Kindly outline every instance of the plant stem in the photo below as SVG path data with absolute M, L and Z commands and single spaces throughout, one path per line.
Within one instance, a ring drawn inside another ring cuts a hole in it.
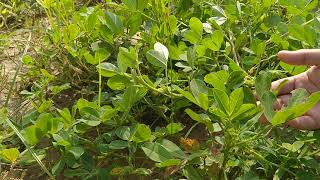
M 236 53 L 235 46 L 231 39 L 226 35 L 223 36 L 227 39 L 231 46 L 233 57 L 234 55 L 234 60 L 237 64 L 238 65 L 239 65 L 239 61 Z
M 269 161 L 262 156 L 262 155 L 258 153 L 253 150 L 249 150 L 249 152 L 257 157 L 261 160 L 280 169 L 284 169 L 282 170 L 286 171 L 294 176 L 296 176 L 296 174 L 288 169 L 284 167 L 280 166 L 279 165 Z
M 102 89 L 102 70 L 100 69 L 102 69 L 101 65 L 101 61 L 99 57 L 99 85 L 98 100 L 98 106 L 100 110 L 101 108 L 101 103 Z
M 166 96 L 170 98 L 175 97 L 181 97 L 181 95 L 169 92 L 169 94 L 165 93 L 166 92 L 160 91 L 160 90 L 153 87 L 143 80 L 141 72 L 139 66 L 137 66 L 136 69 L 138 73 L 139 78 L 138 76 L 137 78 L 141 84 L 149 89 L 154 91 L 158 93 Z
M 199 124 L 201 123 L 198 122 L 194 124 L 188 131 L 184 137 L 186 139 L 194 128 Z
M 308 154 L 308 156 L 312 156 L 317 154 L 320 153 L 320 149 L 317 150 L 313 152 Z

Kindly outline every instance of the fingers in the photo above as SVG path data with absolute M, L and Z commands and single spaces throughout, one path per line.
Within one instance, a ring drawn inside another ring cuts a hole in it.
M 298 75 L 279 80 L 272 83 L 272 90 L 275 90 L 280 86 L 283 81 L 288 80 L 288 82 L 282 87 L 278 93 L 278 95 L 282 95 L 289 94 L 294 90 L 299 88 L 303 88 L 307 90 L 309 93 L 313 93 L 319 91 L 320 89 L 320 78 L 319 80 L 320 74 L 320 67 L 313 66 L 307 71 Z
M 310 83 L 315 87 L 317 91 L 320 90 L 320 67 L 316 66 L 314 66 L 310 68 L 306 73 L 307 76 Z
M 293 120 L 288 122 L 287 124 L 295 128 L 302 130 L 315 130 L 320 128 L 320 122 L 316 120 L 316 119 L 310 116 L 301 116 L 303 117 L 299 117 Z
M 288 94 L 293 90 L 295 89 L 296 79 L 294 76 L 293 77 L 289 77 L 289 78 L 282 79 L 272 82 L 271 88 L 272 90 L 276 90 L 281 84 L 283 81 L 288 80 L 288 82 L 282 87 L 278 93 L 278 95 L 281 95 Z
M 278 58 L 284 62 L 288 64 L 295 65 L 320 65 L 320 49 L 301 49 L 303 50 L 293 51 L 280 51 L 278 54 Z
M 280 110 L 282 107 L 287 106 L 290 98 L 291 98 L 291 94 L 286 94 L 288 95 L 284 95 L 277 97 L 277 99 L 275 103 L 274 107 L 276 110 Z
M 290 98 L 292 96 L 288 94 L 289 95 L 285 95 L 277 97 L 277 99 L 274 105 L 274 109 L 276 110 L 280 110 L 283 106 L 287 106 Z M 264 115 L 260 118 L 260 122 L 264 124 L 268 124 L 269 122 L 265 116 Z

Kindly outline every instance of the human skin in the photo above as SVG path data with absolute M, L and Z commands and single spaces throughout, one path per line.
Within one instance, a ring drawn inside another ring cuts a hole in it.
M 302 88 L 306 89 L 310 93 L 320 91 L 320 49 L 304 49 L 296 51 L 280 51 L 278 54 L 278 58 L 282 61 L 288 64 L 295 65 L 306 65 L 311 67 L 308 70 L 298 75 L 278 80 L 272 83 L 272 89 L 276 89 L 280 84 L 283 80 L 288 80 L 287 84 L 280 90 L 278 95 L 277 100 L 275 107 L 277 109 L 281 109 L 282 106 L 287 106 L 292 91 L 296 89 Z M 302 116 L 288 122 L 287 124 L 298 129 L 305 130 L 313 130 L 320 129 L 320 102 L 312 109 L 306 113 Z

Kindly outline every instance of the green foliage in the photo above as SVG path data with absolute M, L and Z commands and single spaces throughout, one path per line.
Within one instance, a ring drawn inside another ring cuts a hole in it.
M 307 67 L 293 66 L 281 63 L 274 57 L 278 51 L 284 49 L 295 50 L 320 46 L 318 0 L 307 1 L 269 0 L 260 1 L 244 0 L 209 1 L 201 0 L 133 0 L 111 1 L 37 0 L 36 6 L 46 15 L 44 28 L 37 29 L 42 42 L 32 43 L 32 52 L 22 58 L 25 69 L 22 79 L 25 84 L 19 94 L 26 103 L 30 102 L 30 111 L 23 113 L 23 117 L 14 119 L 14 125 L 35 151 L 32 155 L 49 161 L 48 165 L 56 178 L 85 179 L 131 179 L 158 178 L 181 179 L 298 179 L 302 177 L 315 178 L 320 174 L 319 161 L 320 136 L 317 131 L 301 131 L 283 127 L 286 122 L 304 114 L 314 107 L 320 101 L 320 92 L 309 94 L 302 88 L 292 92 L 288 105 L 279 110 L 273 109 L 280 89 L 271 90 L 271 81 L 303 72 Z M 10 163 L 28 166 L 33 164 L 30 154 L 22 152 L 24 148 L 8 130 L 3 120 L 7 118 L 7 111 L 0 109 L 0 151 L 1 159 Z M 263 115 L 271 123 L 266 125 L 258 122 Z M 53 160 L 46 158 L 53 151 L 58 156 Z M 1 19 L 7 14 L 0 5 Z
M 18 158 L 20 154 L 19 150 L 15 148 L 11 148 L 9 149 L 3 149 L 0 154 L 1 154 L 1 158 L 8 162 L 13 164 L 14 163 L 15 163 Z

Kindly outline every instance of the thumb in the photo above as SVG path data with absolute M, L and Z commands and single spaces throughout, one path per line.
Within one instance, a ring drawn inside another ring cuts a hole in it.
M 303 50 L 293 51 L 280 51 L 278 54 L 278 58 L 282 61 L 288 64 L 295 65 L 320 65 L 320 49 L 301 49 Z

